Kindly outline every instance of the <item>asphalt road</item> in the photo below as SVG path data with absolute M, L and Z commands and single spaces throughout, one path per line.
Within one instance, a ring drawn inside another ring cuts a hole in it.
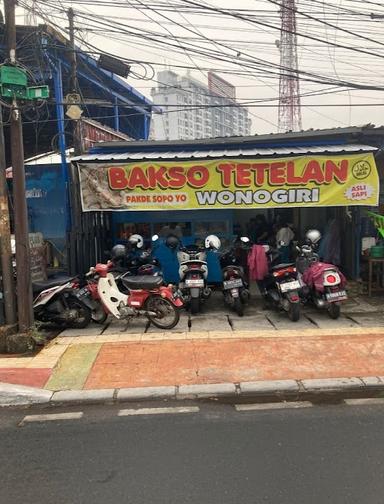
M 232 405 L 202 405 L 197 413 L 117 417 L 118 408 L 114 406 L 75 407 L 58 410 L 0 410 L 0 504 L 7 504 L 174 504 L 251 504 L 268 503 L 301 504 L 382 504 L 384 500 L 384 443 L 383 422 L 384 406 L 377 405 L 363 406 L 316 406 L 304 409 L 239 412 Z M 82 418 L 69 420 L 33 422 L 18 426 L 25 415 L 61 412 L 83 412 Z

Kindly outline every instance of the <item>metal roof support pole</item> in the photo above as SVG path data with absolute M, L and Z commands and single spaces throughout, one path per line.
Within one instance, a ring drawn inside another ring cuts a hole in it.
M 147 140 L 149 135 L 149 118 L 147 114 L 144 114 L 143 117 L 143 136 L 145 140 Z
M 54 84 L 55 102 L 57 121 L 59 148 L 61 159 L 61 172 L 65 190 L 66 204 L 67 210 L 66 217 L 66 230 L 69 231 L 70 227 L 70 208 L 68 194 L 69 187 L 68 186 L 68 169 L 66 157 L 66 147 L 64 115 L 64 110 L 63 101 L 64 103 L 62 80 L 62 70 L 60 61 L 58 61 L 54 68 L 53 76 Z
M 120 131 L 120 125 L 119 110 L 118 101 L 117 97 L 115 97 L 114 104 L 114 128 L 116 131 Z

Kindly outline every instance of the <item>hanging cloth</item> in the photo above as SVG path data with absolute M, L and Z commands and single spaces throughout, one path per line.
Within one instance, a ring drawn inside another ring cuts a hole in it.
M 251 280 L 263 280 L 267 276 L 268 272 L 268 262 L 265 250 L 262 245 L 253 245 L 248 255 L 248 260 L 249 276 Z

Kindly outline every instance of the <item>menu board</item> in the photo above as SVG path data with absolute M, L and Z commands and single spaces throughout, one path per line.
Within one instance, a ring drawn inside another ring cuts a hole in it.
M 30 257 L 31 276 L 32 282 L 37 282 L 47 280 L 46 263 L 45 246 L 44 241 L 43 234 L 38 232 L 39 233 L 29 233 Z M 15 261 L 16 244 L 14 235 L 11 235 L 11 241 L 12 253 Z

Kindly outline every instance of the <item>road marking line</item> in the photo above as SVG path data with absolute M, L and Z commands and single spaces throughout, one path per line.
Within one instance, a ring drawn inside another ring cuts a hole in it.
M 361 405 L 361 406 L 366 405 L 384 405 L 384 399 L 382 398 L 358 398 L 356 399 L 345 399 L 344 402 L 345 404 L 353 406 L 356 405 L 356 406 Z
M 269 403 L 247 404 L 236 404 L 235 409 L 240 412 L 245 411 L 270 410 L 279 409 L 292 409 L 312 407 L 313 405 L 311 402 L 307 401 L 295 402 L 281 402 Z
M 67 413 L 50 414 L 36 415 L 28 415 L 23 418 L 19 425 L 20 427 L 26 423 L 38 422 L 53 421 L 68 420 L 79 419 L 83 417 L 83 412 L 69 412 Z
M 123 409 L 118 411 L 118 416 L 146 415 L 165 414 L 180 414 L 200 412 L 200 408 L 196 406 L 192 406 L 190 407 L 175 407 L 153 408 L 127 409 Z

